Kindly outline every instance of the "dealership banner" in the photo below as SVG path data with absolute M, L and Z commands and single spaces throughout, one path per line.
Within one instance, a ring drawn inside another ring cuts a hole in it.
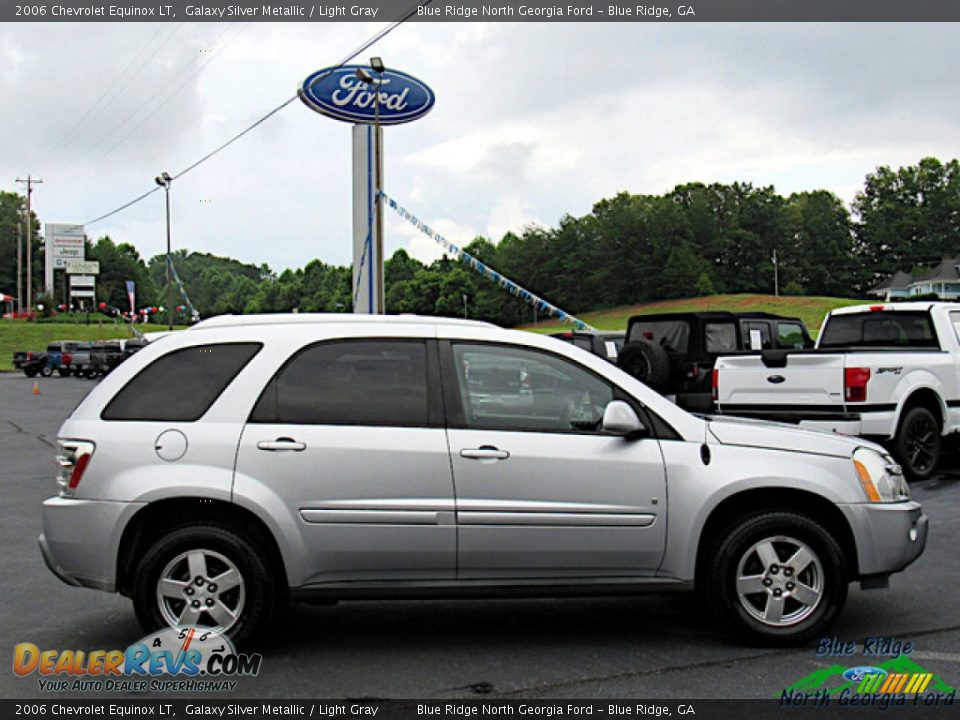
M 321 720 L 336 718 L 376 718 L 383 720 L 526 718 L 533 720 L 565 718 L 680 718 L 741 720 L 746 713 L 754 720 L 769 718 L 813 719 L 887 717 L 926 719 L 956 717 L 957 707 L 949 702 L 898 706 L 895 715 L 884 711 L 879 704 L 870 706 L 812 703 L 808 706 L 787 708 L 778 700 L 680 700 L 616 699 L 610 700 L 530 699 L 403 700 L 295 699 L 185 699 L 181 697 L 120 697 L 82 700 L 47 698 L 36 700 L 0 700 L 0 718 L 75 716 L 211 718 L 236 717 L 259 718 L 315 718 Z
M 419 4 L 406 0 L 362 0 L 340 3 L 334 0 L 287 2 L 280 0 L 253 2 L 249 0 L 159 0 L 155 2 L 104 0 L 34 0 L 28 3 L 0 3 L 0 21 L 47 22 L 81 21 L 102 22 L 219 22 L 228 21 L 261 22 L 392 22 L 404 19 L 423 22 L 496 22 L 661 22 L 764 21 L 787 22 L 807 21 L 830 22 L 954 21 L 960 20 L 960 4 L 952 0 L 703 0 L 635 2 L 600 0 L 569 3 L 564 1 L 496 0 L 489 2 L 474 0 L 423 0 Z

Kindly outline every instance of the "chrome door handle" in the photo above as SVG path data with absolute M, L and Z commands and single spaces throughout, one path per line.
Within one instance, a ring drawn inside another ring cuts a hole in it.
M 506 459 L 510 457 L 510 453 L 492 446 L 481 446 L 480 448 L 466 449 L 461 449 L 460 456 L 464 458 L 475 459 Z
M 262 440 L 257 443 L 257 448 L 261 450 L 270 451 L 294 451 L 299 452 L 306 449 L 306 444 L 302 442 L 298 442 L 291 438 L 282 437 L 272 441 Z

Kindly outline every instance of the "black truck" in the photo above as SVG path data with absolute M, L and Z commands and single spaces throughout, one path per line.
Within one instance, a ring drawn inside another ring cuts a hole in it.
M 709 412 L 713 410 L 712 373 L 718 356 L 761 352 L 768 349 L 801 349 L 813 347 L 813 341 L 800 318 L 758 312 L 738 313 L 722 311 L 638 315 L 631 317 L 628 323 L 626 341 L 617 358 L 617 365 L 655 390 L 671 398 L 680 406 L 695 412 Z

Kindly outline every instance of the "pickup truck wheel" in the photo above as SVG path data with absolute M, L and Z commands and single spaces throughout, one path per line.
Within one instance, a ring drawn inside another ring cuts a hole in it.
M 741 634 L 765 644 L 798 644 L 818 635 L 833 622 L 845 603 L 848 579 L 841 549 L 830 533 L 808 516 L 785 512 L 769 512 L 743 519 L 721 536 L 711 560 L 707 588 L 710 605 L 721 620 L 732 625 Z
M 912 480 L 923 480 L 929 478 L 935 469 L 941 455 L 941 437 L 939 424 L 931 412 L 923 407 L 914 407 L 904 415 L 894 444 L 894 453 L 903 467 L 907 477 Z
M 24 368 L 24 372 L 27 377 L 31 378 L 36 377 L 38 373 L 38 369 L 34 367 L 29 368 Z
M 53 365 L 45 364 L 41 366 L 40 371 L 41 376 L 45 377 L 49 377 L 53 375 L 54 369 Z
M 657 392 L 661 392 L 667 389 L 670 377 L 670 359 L 664 348 L 657 344 L 644 341 L 633 341 L 626 344 L 620 352 L 617 359 L 617 365 L 626 372 Z
M 132 596 L 137 617 L 146 632 L 151 632 L 166 627 L 192 626 L 219 630 L 238 644 L 250 638 L 265 627 L 273 613 L 276 592 L 274 580 L 263 557 L 254 545 L 227 528 L 208 524 L 197 524 L 179 528 L 158 539 L 147 551 L 135 575 Z
M 67 377 L 71 374 L 69 368 L 63 367 L 62 366 L 58 368 L 58 372 L 61 377 Z

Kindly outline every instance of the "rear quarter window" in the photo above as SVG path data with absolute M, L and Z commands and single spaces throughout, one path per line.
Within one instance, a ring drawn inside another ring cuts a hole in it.
M 231 382 L 263 346 L 259 343 L 221 343 L 182 348 L 159 357 L 133 377 L 111 400 L 101 414 L 101 419 L 116 421 L 194 421 L 202 417 Z

